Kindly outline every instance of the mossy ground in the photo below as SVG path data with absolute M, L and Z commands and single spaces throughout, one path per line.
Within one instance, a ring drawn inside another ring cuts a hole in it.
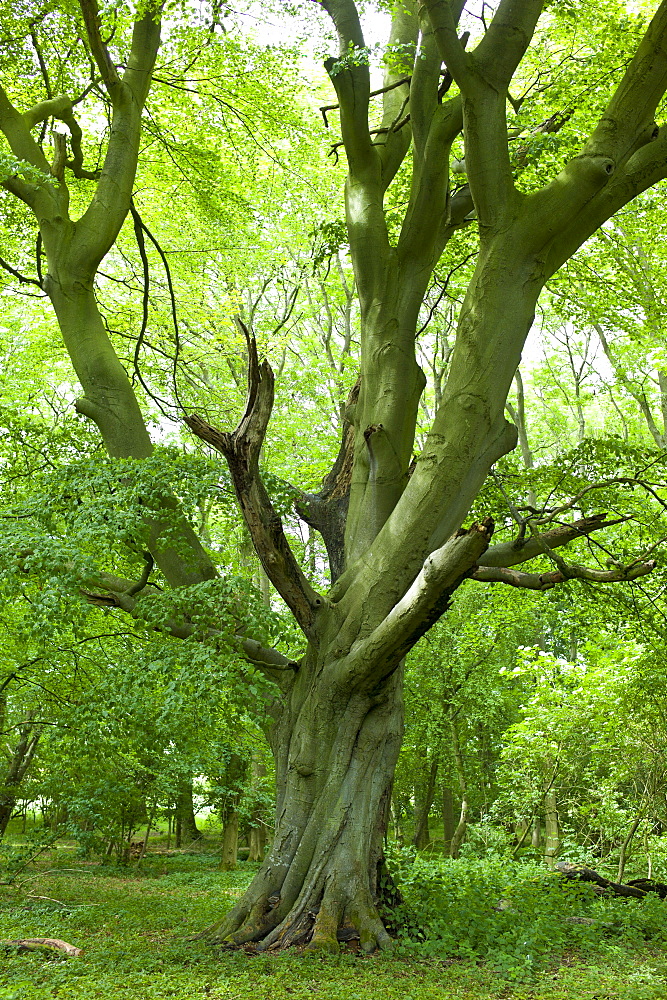
M 0 940 L 21 937 L 58 937 L 85 949 L 78 959 L 49 958 L 41 954 L 0 954 L 0 1000 L 40 1000 L 57 996 L 60 1000 L 148 1000 L 206 998 L 210 1000 L 407 1000 L 542 998 L 546 1000 L 664 1000 L 667 995 L 667 951 L 655 946 L 628 950 L 608 944 L 599 956 L 563 954 L 528 983 L 512 983 L 480 961 L 373 956 L 369 958 L 347 953 L 335 957 L 304 954 L 250 955 L 243 952 L 214 952 L 203 943 L 187 939 L 218 917 L 242 891 L 257 866 L 243 865 L 234 873 L 217 872 L 212 855 L 188 853 L 149 857 L 138 870 L 82 861 L 69 851 L 61 849 L 40 863 L 41 871 L 17 892 L 15 888 L 0 888 Z

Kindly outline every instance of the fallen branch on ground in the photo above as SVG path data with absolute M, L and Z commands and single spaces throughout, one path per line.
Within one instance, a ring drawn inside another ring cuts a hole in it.
M 594 870 L 585 866 L 563 862 L 555 864 L 555 870 L 569 879 L 595 883 L 601 889 L 620 897 L 643 898 L 649 893 L 656 893 L 662 898 L 667 898 L 667 885 L 647 879 L 634 880 L 626 884 L 616 883 L 600 875 Z
M 19 939 L 7 941 L 0 941 L 0 945 L 5 951 L 16 950 L 20 952 L 35 951 L 43 948 L 62 952 L 69 957 L 77 957 L 81 955 L 82 949 L 59 939 L 43 938 L 31 938 L 29 939 Z

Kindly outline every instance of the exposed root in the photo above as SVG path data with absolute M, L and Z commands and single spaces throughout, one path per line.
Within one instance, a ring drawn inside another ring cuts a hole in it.
M 213 945 L 232 948 L 256 942 L 257 952 L 285 950 L 289 948 L 305 946 L 308 951 L 338 953 L 342 943 L 358 940 L 362 951 L 369 954 L 379 949 L 391 950 L 393 942 L 382 921 L 368 889 L 348 886 L 341 887 L 337 878 L 329 877 L 323 890 L 320 883 L 315 889 L 310 885 L 290 907 L 288 901 L 263 893 L 254 899 L 245 897 L 219 922 L 198 936 L 207 940 Z

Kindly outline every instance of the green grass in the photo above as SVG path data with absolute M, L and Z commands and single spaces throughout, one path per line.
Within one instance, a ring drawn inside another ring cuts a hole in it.
M 467 960 L 415 955 L 399 957 L 358 957 L 347 953 L 335 958 L 289 954 L 253 956 L 240 952 L 214 952 L 201 943 L 187 938 L 217 918 L 243 890 L 256 866 L 244 865 L 235 873 L 219 873 L 210 854 L 147 858 L 142 871 L 82 862 L 63 850 L 52 853 L 38 877 L 25 883 L 21 892 L 6 887 L 0 890 L 0 940 L 21 937 L 58 937 L 85 949 L 78 959 L 49 958 L 42 954 L 0 955 L 0 1000 L 39 1000 L 56 997 L 60 1000 L 148 1000 L 206 998 L 210 1000 L 403 1000 L 542 998 L 546 1000 L 664 1000 L 667 995 L 667 950 L 653 942 L 629 944 L 625 939 L 608 939 L 597 953 L 589 947 L 584 954 L 564 951 L 536 972 L 530 982 L 511 983 L 506 975 L 474 957 Z

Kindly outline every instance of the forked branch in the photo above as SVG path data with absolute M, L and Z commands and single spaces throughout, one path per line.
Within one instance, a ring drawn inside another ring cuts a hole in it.
M 270 500 L 259 471 L 259 457 L 274 402 L 274 379 L 272 369 L 266 360 L 259 364 L 255 339 L 238 318 L 237 323 L 245 335 L 248 347 L 248 392 L 245 412 L 233 433 L 221 432 L 195 414 L 185 417 L 186 424 L 199 438 L 210 444 L 224 455 L 227 461 L 238 501 L 256 551 L 267 575 L 292 612 L 305 635 L 310 635 L 317 611 L 324 605 L 324 600 L 311 586 L 298 564 L 285 535 L 281 519 Z

